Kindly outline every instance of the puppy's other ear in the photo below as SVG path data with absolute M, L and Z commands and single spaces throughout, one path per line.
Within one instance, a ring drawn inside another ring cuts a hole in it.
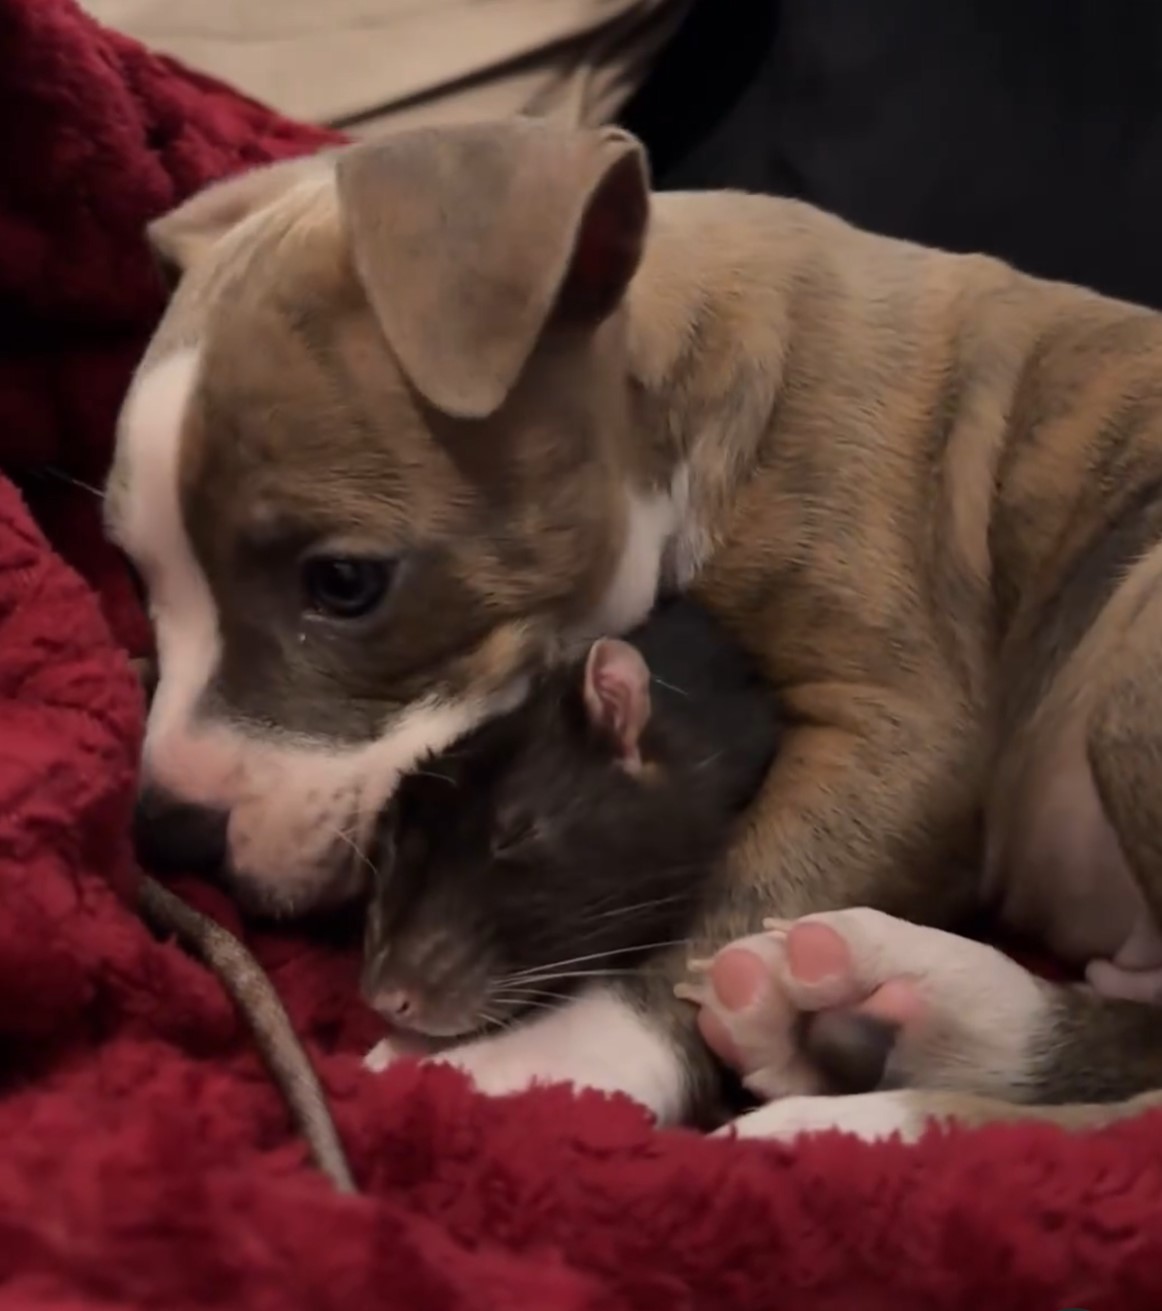
M 141 685 L 147 707 L 151 704 L 158 684 L 158 665 L 155 657 L 137 657 L 130 659 L 129 663 L 132 670 Z
M 327 168 L 333 152 L 258 167 L 211 185 L 147 226 L 146 236 L 164 280 L 171 290 L 183 272 L 225 234 L 250 215 L 272 203 L 298 182 Z
M 637 268 L 648 220 L 650 183 L 643 148 L 621 129 L 567 130 L 531 118 L 503 122 L 405 131 L 345 151 L 337 165 L 340 204 L 350 237 L 356 270 L 387 340 L 411 382 L 433 407 L 457 418 L 483 419 L 501 407 L 551 318 L 596 324 L 613 310 Z
M 586 659 L 583 691 L 585 707 L 591 724 L 611 741 L 620 763 L 633 773 L 641 768 L 640 740 L 651 715 L 650 672 L 644 659 L 636 648 L 622 640 L 603 638 L 593 643 Z

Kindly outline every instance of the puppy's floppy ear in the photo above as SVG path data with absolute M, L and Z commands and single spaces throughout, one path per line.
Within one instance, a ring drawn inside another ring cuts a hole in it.
M 568 130 L 529 118 L 503 122 L 405 131 L 345 151 L 337 165 L 339 196 L 358 274 L 388 342 L 413 385 L 436 408 L 456 418 L 483 419 L 496 411 L 510 393 L 551 316 L 596 324 L 615 308 L 639 263 L 649 212 L 649 179 L 643 147 L 619 129 Z
M 585 666 L 583 694 L 589 722 L 612 743 L 620 763 L 633 773 L 641 768 L 640 740 L 651 715 L 650 671 L 641 653 L 629 643 L 617 639 L 601 638 L 590 647 Z
M 186 269 L 224 235 L 247 217 L 270 204 L 303 179 L 333 166 L 333 151 L 258 167 L 210 185 L 146 227 L 146 236 L 164 278 L 171 287 Z

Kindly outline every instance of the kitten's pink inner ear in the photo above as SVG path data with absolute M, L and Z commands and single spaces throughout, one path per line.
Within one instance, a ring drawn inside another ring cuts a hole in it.
M 651 710 L 649 669 L 641 654 L 632 645 L 616 639 L 604 638 L 595 642 L 590 649 L 585 666 L 584 700 L 591 723 L 610 738 L 622 763 L 631 768 L 640 768 L 640 738 L 649 720 Z

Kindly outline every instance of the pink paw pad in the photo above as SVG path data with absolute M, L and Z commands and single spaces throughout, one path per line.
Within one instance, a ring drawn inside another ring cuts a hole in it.
M 805 921 L 792 926 L 787 936 L 786 955 L 791 984 L 801 989 L 796 999 L 801 1007 L 815 1011 L 839 1009 L 873 1017 L 900 1028 L 918 1019 L 924 1008 L 918 988 L 906 977 L 893 978 L 869 990 L 866 981 L 859 978 L 850 946 L 835 929 L 817 921 Z
M 742 939 L 723 948 L 710 963 L 706 978 L 718 1008 L 739 1016 L 770 1003 L 773 994 L 783 994 L 788 984 L 814 989 L 825 985 L 830 1004 L 852 1003 L 861 999 L 852 976 L 851 954 L 841 935 L 824 924 L 810 921 L 783 928 L 781 924 L 762 935 Z
M 738 945 L 725 947 L 715 958 L 710 967 L 709 978 L 719 1005 L 732 1012 L 745 1011 L 761 1001 L 771 982 L 771 963 L 750 946 Z
M 822 923 L 808 921 L 794 925 L 788 932 L 786 942 L 786 955 L 787 965 L 793 978 L 800 983 L 811 985 L 834 982 L 835 986 L 852 985 L 852 964 L 851 953 L 845 941 L 835 930 Z
M 884 1022 L 889 1033 L 916 1019 L 924 1009 L 917 987 L 907 978 L 895 978 L 869 990 L 866 980 L 860 978 L 851 949 L 839 932 L 816 919 L 797 922 L 767 921 L 765 933 L 738 940 L 719 951 L 711 961 L 691 963 L 701 977 L 696 984 L 679 986 L 678 994 L 700 1006 L 698 1025 L 704 1040 L 714 1053 L 763 1095 L 777 1096 L 790 1091 L 822 1091 L 805 1058 L 799 1021 L 805 1014 L 827 1014 L 827 1023 L 809 1047 L 823 1057 L 833 1045 L 837 1051 L 861 1038 L 859 1016 Z M 854 1027 L 844 1016 L 855 1018 Z
M 705 1042 L 723 1062 L 744 1074 L 763 1059 L 771 1044 L 786 1027 L 787 1013 L 776 979 L 783 944 L 769 935 L 755 935 L 724 947 L 711 961 L 691 962 L 691 967 L 699 977 L 697 983 L 678 986 L 678 995 L 699 1005 L 698 1026 Z

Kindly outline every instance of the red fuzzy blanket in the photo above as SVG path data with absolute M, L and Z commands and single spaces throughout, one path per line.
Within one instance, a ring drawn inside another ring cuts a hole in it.
M 67 0 L 0 0 L 0 456 L 11 481 L 0 481 L 0 1306 L 70 1308 L 354 1307 L 598 1309 L 928 1307 L 1025 1311 L 1162 1307 L 1162 1122 L 1156 1117 L 1086 1138 L 1027 1128 L 935 1135 L 915 1150 L 822 1136 L 793 1151 L 654 1132 L 630 1104 L 550 1089 L 490 1103 L 449 1071 L 403 1068 L 375 1078 L 357 1060 L 371 1033 L 354 996 L 354 950 L 339 928 L 254 941 L 316 1056 L 365 1196 L 341 1200 L 308 1166 L 282 1106 L 214 979 L 174 948 L 154 943 L 123 897 L 135 878 L 126 834 L 141 708 L 123 653 L 147 640 L 126 579 L 100 539 L 96 497 L 43 474 L 45 464 L 99 486 L 118 400 L 160 304 L 141 236 L 143 223 L 198 185 L 241 165 L 317 146 L 320 133 L 280 122 L 261 108 L 97 28 Z M 194 884 L 182 890 L 237 926 L 229 906 Z

